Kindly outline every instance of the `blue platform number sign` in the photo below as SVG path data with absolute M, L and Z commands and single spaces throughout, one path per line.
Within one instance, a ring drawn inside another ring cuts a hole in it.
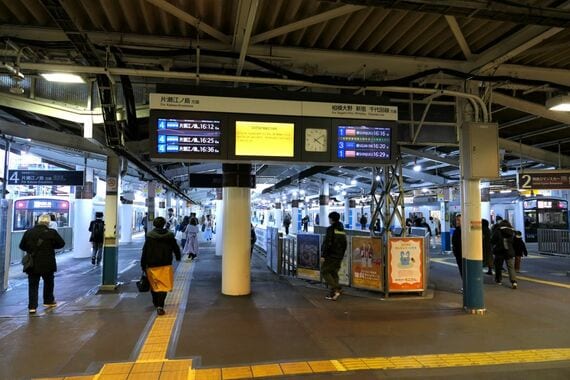
M 66 171 L 60 170 L 56 171 L 44 170 L 8 170 L 8 185 L 39 185 L 80 186 L 84 186 L 84 171 Z

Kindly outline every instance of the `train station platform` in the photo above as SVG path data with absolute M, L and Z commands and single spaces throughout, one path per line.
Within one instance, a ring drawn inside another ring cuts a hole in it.
M 263 256 L 255 252 L 252 264 L 252 294 L 242 298 L 221 295 L 221 258 L 214 255 L 214 243 L 203 242 L 198 260 L 181 262 L 176 266 L 175 289 L 167 298 L 166 315 L 157 317 L 148 293 L 138 293 L 135 285 L 140 273 L 138 261 L 142 242 L 141 238 L 119 248 L 119 280 L 122 284 L 115 293 L 98 292 L 101 268 L 92 266 L 89 259 L 73 259 L 71 254 L 60 255 L 55 283 L 57 308 L 39 309 L 37 316 L 27 314 L 27 281 L 23 275 L 11 276 L 10 290 L 0 295 L 0 379 L 18 380 L 23 379 L 215 379 L 286 378 L 329 379 L 335 377 L 350 379 L 411 378 L 504 379 L 570 379 L 570 331 L 568 327 L 570 280 L 566 273 L 570 265 L 570 258 L 532 254 L 524 260 L 518 290 L 495 285 L 491 276 L 486 276 L 484 287 L 487 312 L 484 316 L 466 315 L 462 309 L 461 281 L 452 256 L 432 252 L 430 290 L 427 297 L 383 297 L 379 293 L 350 289 L 336 302 L 325 300 L 326 289 L 321 285 L 275 275 L 266 268 Z

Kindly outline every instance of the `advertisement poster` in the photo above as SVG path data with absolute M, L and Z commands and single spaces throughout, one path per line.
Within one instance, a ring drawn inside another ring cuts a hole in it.
M 350 267 L 350 243 L 349 245 L 348 243 L 347 248 L 338 273 L 339 277 L 339 284 L 347 286 L 350 285 L 351 270 Z
M 297 266 L 297 276 L 300 278 L 318 281 L 320 281 L 320 236 L 313 234 L 299 234 L 297 237 L 297 249 L 298 259 Z
M 389 291 L 424 291 L 423 264 L 423 248 L 424 238 L 391 238 L 389 241 L 388 270 Z
M 352 287 L 374 290 L 383 290 L 383 274 L 382 251 L 382 244 L 381 240 L 377 238 L 352 236 L 351 248 L 352 270 Z

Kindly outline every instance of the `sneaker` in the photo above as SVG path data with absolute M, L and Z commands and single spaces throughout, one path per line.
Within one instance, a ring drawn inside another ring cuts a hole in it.
M 340 297 L 341 293 L 337 291 L 337 292 L 332 293 L 325 297 L 325 299 L 330 300 L 336 301 L 339 297 Z
M 490 270 L 489 270 L 485 273 L 488 275 L 493 275 L 493 272 Z
M 158 315 L 164 315 L 165 313 L 165 312 L 164 308 L 160 307 L 159 308 L 158 306 L 156 310 Z
M 97 263 L 95 263 L 95 259 L 92 259 L 91 261 L 93 266 L 94 265 Z
M 512 289 L 517 289 L 517 282 L 513 282 L 512 285 Z
M 498 285 L 502 285 L 502 282 L 500 281 L 496 281 L 494 282 Z
M 42 304 L 45 306 L 43 307 L 56 307 L 57 305 L 58 304 L 54 301 L 49 303 L 46 303 Z
M 35 314 L 37 310 L 35 309 L 29 309 L 29 314 Z

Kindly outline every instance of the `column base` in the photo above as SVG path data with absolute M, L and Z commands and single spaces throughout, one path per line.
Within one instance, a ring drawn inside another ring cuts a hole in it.
M 113 292 L 117 290 L 120 284 L 118 283 L 116 284 L 102 285 L 99 287 L 99 291 L 106 292 Z
M 482 309 L 478 308 L 474 308 L 464 307 L 464 311 L 469 314 L 474 315 L 485 315 L 487 311 L 488 310 L 484 308 Z

